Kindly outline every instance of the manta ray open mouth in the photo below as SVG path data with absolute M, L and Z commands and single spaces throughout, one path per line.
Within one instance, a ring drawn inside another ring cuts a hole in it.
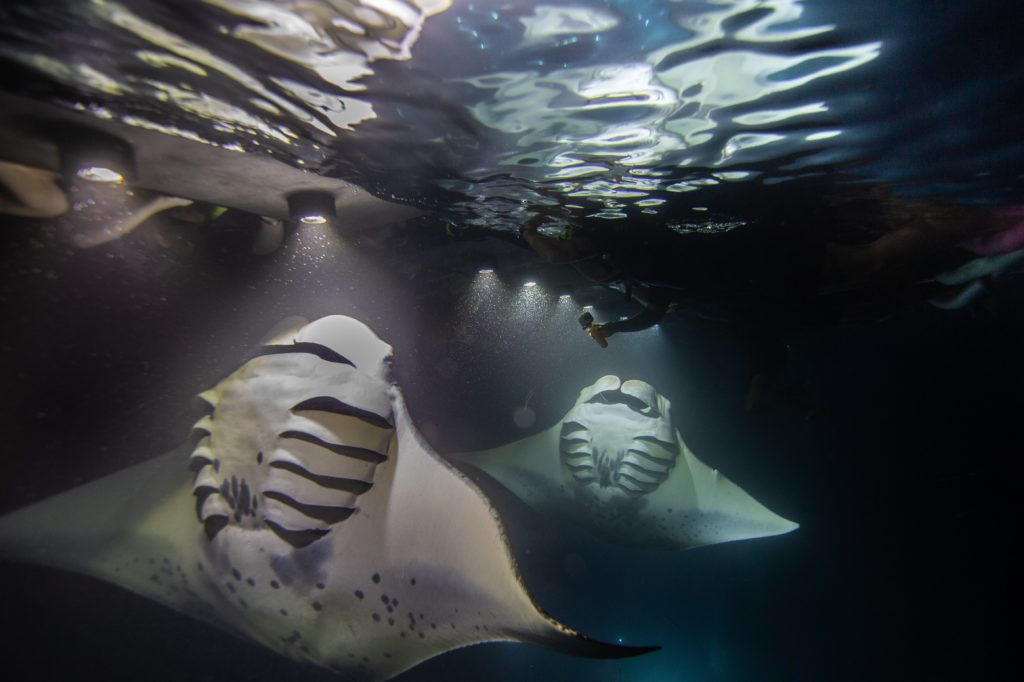
M 634 380 L 622 382 L 616 376 L 605 376 L 583 391 L 577 403 L 563 421 L 560 434 L 560 451 L 563 464 L 573 479 L 580 484 L 620 490 L 632 497 L 652 493 L 668 476 L 680 451 L 668 413 L 670 403 L 645 382 Z

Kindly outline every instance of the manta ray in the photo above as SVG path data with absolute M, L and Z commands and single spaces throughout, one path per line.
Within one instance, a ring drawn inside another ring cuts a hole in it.
M 581 390 L 578 400 L 561 421 L 539 434 L 490 450 L 457 454 L 451 457 L 485 472 L 533 508 L 549 517 L 567 518 L 617 543 L 672 549 L 686 549 L 716 543 L 784 534 L 799 526 L 775 514 L 714 469 L 697 460 L 671 422 L 671 402 L 646 382 L 607 375 Z
M 209 410 L 194 426 L 189 445 L 0 518 L 0 556 L 63 568 L 105 580 L 257 642 L 286 656 L 347 674 L 347 679 L 385 680 L 437 654 L 472 644 L 496 641 L 530 642 L 574 655 L 614 658 L 638 655 L 658 647 L 624 647 L 592 640 L 557 622 L 538 608 L 524 587 L 495 510 L 474 485 L 431 450 L 412 423 L 401 393 L 389 376 L 393 350 L 362 323 L 349 317 L 329 316 L 307 324 L 295 322 L 259 346 L 237 370 L 200 396 Z

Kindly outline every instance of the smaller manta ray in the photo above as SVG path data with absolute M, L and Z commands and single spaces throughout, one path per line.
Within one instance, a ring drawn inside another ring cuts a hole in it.
M 784 534 L 799 526 L 773 513 L 728 479 L 699 461 L 685 444 L 670 418 L 670 402 L 650 385 L 639 380 L 620 381 L 619 377 L 608 375 L 582 390 L 576 404 L 558 424 L 536 435 L 491 450 L 454 455 L 452 459 L 469 464 L 487 473 L 537 511 L 571 520 L 617 543 L 675 549 L 684 549 L 717 543 Z
M 391 348 L 360 321 L 333 315 L 308 324 L 294 322 L 256 350 L 238 370 L 201 395 L 210 412 L 195 425 L 193 446 L 156 458 L 0 518 L 0 556 L 59 567 L 103 579 L 259 643 L 286 656 L 345 673 L 348 679 L 385 680 L 439 653 L 491 640 L 530 642 L 575 655 L 615 658 L 637 655 L 657 648 L 625 647 L 589 640 L 540 611 L 524 588 L 495 510 L 476 488 L 428 447 L 412 423 L 400 392 L 390 379 Z

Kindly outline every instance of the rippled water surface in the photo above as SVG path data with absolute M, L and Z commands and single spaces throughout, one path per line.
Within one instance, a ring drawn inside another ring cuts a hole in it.
M 1020 119 L 1012 114 L 1021 76 L 1019 61 L 1005 63 L 1007 43 L 977 44 L 977 30 L 1000 12 L 970 3 L 854 3 L 777 0 L 642 1 L 547 3 L 426 0 L 259 2 L 212 0 L 205 2 L 99 2 L 5 3 L 1 51 L 33 77 L 21 82 L 25 90 L 101 116 L 250 154 L 271 154 L 299 167 L 356 181 L 383 197 L 446 210 L 454 220 L 509 230 L 540 207 L 562 222 L 591 217 L 618 220 L 645 214 L 665 219 L 700 205 L 709 188 L 746 183 L 775 183 L 842 171 L 857 179 L 887 181 L 909 191 L 953 194 L 981 201 L 1021 192 L 1013 162 L 1020 160 Z

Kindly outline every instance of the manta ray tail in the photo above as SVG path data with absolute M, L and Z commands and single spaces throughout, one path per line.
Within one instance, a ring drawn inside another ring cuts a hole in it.
M 661 646 L 635 646 L 609 643 L 592 638 L 574 631 L 551 619 L 551 623 L 558 630 L 544 637 L 525 635 L 517 638 L 521 641 L 527 642 L 566 654 L 588 658 L 603 659 L 618 659 L 634 657 L 661 650 Z

